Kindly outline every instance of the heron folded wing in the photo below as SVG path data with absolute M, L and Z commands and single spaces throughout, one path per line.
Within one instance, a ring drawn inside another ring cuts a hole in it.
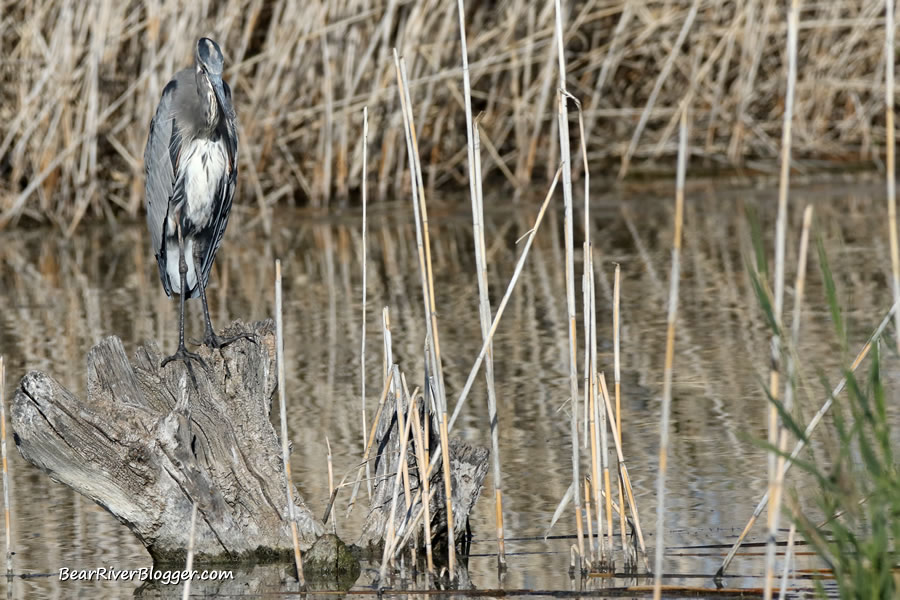
M 152 248 L 157 258 L 161 277 L 167 295 L 172 295 L 165 273 L 165 224 L 174 190 L 175 172 L 174 159 L 171 152 L 171 144 L 174 127 L 174 114 L 172 108 L 172 97 L 177 86 L 176 80 L 171 80 L 164 89 L 155 115 L 150 124 L 148 139 L 144 155 L 145 191 L 148 229 L 150 233 Z

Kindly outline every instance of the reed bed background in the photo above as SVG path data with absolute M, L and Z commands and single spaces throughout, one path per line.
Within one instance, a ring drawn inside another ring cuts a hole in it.
M 0 227 L 25 219 L 51 222 L 71 233 L 83 219 L 139 215 L 142 204 L 142 155 L 148 124 L 169 75 L 190 63 L 194 39 L 209 34 L 222 44 L 241 125 L 241 205 L 256 206 L 263 216 L 278 201 L 323 207 L 346 204 L 362 182 L 362 108 L 369 106 L 369 180 L 374 200 L 406 192 L 410 184 L 391 53 L 395 47 L 406 61 L 410 88 L 417 97 L 414 110 L 426 188 L 467 186 L 465 104 L 459 87 L 460 41 L 455 27 L 457 3 L 432 0 L 366 0 L 298 3 L 290 0 L 230 0 L 171 2 L 5 2 L 0 26 Z M 583 104 L 588 157 L 595 174 L 626 175 L 675 167 L 678 115 L 687 98 L 692 98 L 691 161 L 695 168 L 742 168 L 776 172 L 785 93 L 785 6 L 773 0 L 669 0 L 661 1 L 588 0 L 565 4 L 566 89 Z M 470 1 L 466 6 L 472 109 L 479 118 L 483 176 L 521 186 L 535 179 L 550 180 L 559 161 L 554 3 Z M 885 139 L 884 8 L 879 0 L 836 0 L 805 5 L 800 12 L 792 150 L 794 167 L 881 165 Z M 581 161 L 575 158 L 572 165 L 577 179 Z

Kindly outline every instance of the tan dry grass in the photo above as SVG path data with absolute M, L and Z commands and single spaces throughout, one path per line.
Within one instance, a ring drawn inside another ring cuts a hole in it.
M 86 3 L 17 0 L 5 3 L 0 29 L 0 225 L 26 218 L 52 221 L 69 232 L 85 217 L 137 216 L 142 210 L 142 153 L 148 125 L 161 90 L 171 73 L 190 62 L 192 43 L 200 35 L 213 35 L 223 47 L 241 126 L 241 190 L 237 205 L 258 206 L 264 216 L 273 202 L 343 203 L 361 183 L 362 107 L 370 107 L 371 174 L 381 197 L 408 189 L 401 123 L 393 83 L 391 49 L 396 46 L 407 61 L 411 87 L 422 100 L 416 107 L 420 151 L 430 187 L 466 185 L 464 103 L 459 88 L 459 38 L 453 26 L 455 3 L 436 0 L 366 0 L 302 3 L 291 0 L 226 0 L 170 3 L 100 0 Z M 564 19 L 568 90 L 583 103 L 591 162 L 638 166 L 675 157 L 678 105 L 688 94 L 697 99 L 690 146 L 713 165 L 734 164 L 766 168 L 775 165 L 784 99 L 784 7 L 771 0 L 703 0 L 681 46 L 674 45 L 695 3 L 690 0 L 627 3 L 623 0 L 574 1 Z M 557 166 L 553 3 L 470 1 L 467 12 L 474 112 L 482 112 L 483 173 L 523 183 Z M 882 154 L 884 142 L 884 15 L 881 3 L 871 0 L 838 0 L 807 5 L 800 16 L 794 159 L 868 161 Z M 639 121 L 643 130 L 631 143 Z

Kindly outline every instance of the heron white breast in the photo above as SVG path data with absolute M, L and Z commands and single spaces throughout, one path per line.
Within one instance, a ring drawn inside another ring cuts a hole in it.
M 203 137 L 190 142 L 182 163 L 184 178 L 186 202 L 186 211 L 184 216 L 201 229 L 208 225 L 217 204 L 221 199 L 216 197 L 221 182 L 226 176 L 227 159 L 225 145 L 220 141 L 213 141 Z

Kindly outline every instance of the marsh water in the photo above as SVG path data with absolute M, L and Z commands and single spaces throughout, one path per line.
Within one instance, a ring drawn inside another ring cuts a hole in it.
M 711 576 L 766 488 L 766 458 L 750 438 L 764 438 L 769 337 L 746 267 L 752 256 L 748 211 L 757 213 L 770 256 L 773 243 L 776 190 L 698 183 L 688 189 L 678 318 L 668 484 L 666 583 L 714 588 Z M 255 217 L 256 207 L 236 209 L 211 279 L 209 294 L 214 323 L 221 328 L 233 319 L 256 320 L 273 316 L 274 258 L 283 260 L 288 411 L 294 481 L 310 506 L 320 514 L 328 501 L 326 438 L 332 449 L 336 479 L 356 468 L 362 452 L 359 357 L 362 322 L 362 222 L 359 208 L 323 214 L 278 206 L 267 220 Z M 509 569 L 497 575 L 491 475 L 470 521 L 474 537 L 468 566 L 476 589 L 582 590 L 602 596 L 602 588 L 651 582 L 638 576 L 571 580 L 568 571 L 574 524 L 570 509 L 543 540 L 555 508 L 571 482 L 562 199 L 552 203 L 494 339 Z M 148 339 L 170 352 L 177 345 L 177 306 L 162 290 L 143 223 L 93 223 L 65 240 L 55 228 L 0 232 L 0 352 L 7 360 L 7 400 L 27 370 L 45 370 L 78 395 L 84 393 L 87 350 L 104 336 L 120 336 L 128 353 Z M 623 444 L 649 546 L 654 545 L 660 407 L 674 202 L 671 185 L 645 185 L 595 197 L 590 222 L 596 268 L 600 362 L 611 381 L 613 362 L 611 301 L 614 264 L 621 264 Z M 114 598 L 132 595 L 137 582 L 59 582 L 58 569 L 141 568 L 152 562 L 140 543 L 110 514 L 30 465 L 11 449 L 14 568 L 13 596 L 25 598 Z M 842 180 L 792 188 L 787 241 L 787 282 L 794 280 L 803 207 L 815 206 L 815 235 L 821 235 L 845 310 L 853 355 L 891 306 L 889 249 L 883 186 Z M 382 307 L 390 308 L 394 357 L 412 381 L 421 381 L 425 330 L 412 207 L 406 199 L 371 202 L 368 222 L 366 378 L 371 420 L 382 380 Z M 429 224 L 441 345 L 448 396 L 455 400 L 481 347 L 470 210 L 466 198 L 429 198 Z M 813 249 L 801 331 L 799 404 L 807 419 L 826 398 L 820 376 L 836 384 L 842 360 Z M 503 191 L 488 195 L 485 226 L 492 303 L 496 310 L 523 244 L 517 242 L 532 226 L 544 189 L 516 200 Z M 489 446 L 486 397 L 482 378 L 453 432 L 471 442 Z M 722 584 L 731 587 L 760 587 L 763 549 L 751 547 L 736 559 Z M 896 354 L 886 351 L 884 363 L 893 424 L 899 425 Z M 816 513 L 815 487 L 794 470 L 788 485 L 807 509 Z M 364 514 L 360 507 L 347 520 L 338 515 L 337 532 L 348 541 L 356 539 Z M 201 333 L 200 305 L 188 302 L 188 337 Z M 811 451 L 827 462 L 829 437 L 817 435 Z M 797 567 L 819 567 L 801 546 Z M 365 569 L 354 590 L 366 590 L 374 575 Z M 583 239 L 583 213 L 577 210 L 576 243 Z M 793 308 L 793 285 L 787 285 L 786 310 Z M 762 522 L 750 539 L 763 540 Z M 574 268 L 581 273 L 580 245 Z

